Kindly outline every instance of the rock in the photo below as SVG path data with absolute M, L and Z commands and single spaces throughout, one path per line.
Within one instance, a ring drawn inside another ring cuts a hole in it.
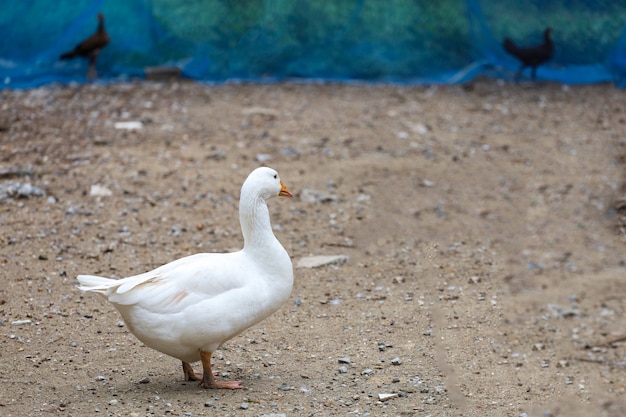
M 351 359 L 347 357 L 341 357 L 343 358 L 338 358 L 338 362 L 344 364 L 351 364 Z
M 30 324 L 33 322 L 29 319 L 26 319 L 22 320 L 17 320 L 10 323 L 13 325 L 19 325 Z
M 117 122 L 114 124 L 114 128 L 120 130 L 138 130 L 143 129 L 143 123 L 140 121 L 129 121 L 127 122 Z
M 395 357 L 397 358 L 392 359 L 391 363 L 394 365 L 401 365 L 402 363 L 401 359 L 399 357 Z
M 98 184 L 95 184 L 91 186 L 90 191 L 90 196 L 95 197 L 105 197 L 112 196 L 112 191 L 108 188 L 102 185 Z
M 20 198 L 27 198 L 33 196 L 41 196 L 45 195 L 45 193 L 41 188 L 37 187 L 34 186 L 29 183 L 25 183 L 20 186 L 17 190 L 17 196 Z
M 275 118 L 279 116 L 280 112 L 276 110 L 269 108 L 255 107 L 252 107 L 248 108 L 244 108 L 241 113 L 245 116 L 256 115 L 260 115 L 265 116 L 269 118 Z
M 0 200 L 4 200 L 12 198 L 26 198 L 44 196 L 46 194 L 44 190 L 29 183 L 22 183 L 15 181 L 10 181 L 6 183 L 0 184 Z
M 384 402 L 389 400 L 393 398 L 397 398 L 399 394 L 395 393 L 379 393 L 378 396 L 379 401 Z
M 569 366 L 569 361 L 564 359 L 563 360 L 559 360 L 557 364 L 557 367 L 564 368 Z
M 571 308 L 557 305 L 553 304 L 547 304 L 547 310 L 551 313 L 553 317 L 558 318 L 567 318 L 576 317 L 580 316 L 580 313 L 576 307 Z
M 272 158 L 273 157 L 269 154 L 261 153 L 256 155 L 255 160 L 259 162 L 267 162 L 271 160 Z
M 334 264 L 340 265 L 348 261 L 348 257 L 345 255 L 330 255 L 328 256 L 321 255 L 315 256 L 301 258 L 296 264 L 296 268 L 316 268 L 327 265 Z
M 482 279 L 481 278 L 480 276 L 473 276 L 469 278 L 468 282 L 471 284 L 475 284 L 480 283 Z
M 348 372 L 348 368 L 345 366 L 343 365 L 339 367 L 338 370 L 339 373 L 344 374 Z
M 393 282 L 397 284 L 401 284 L 405 282 L 405 278 L 403 276 L 399 275 L 399 276 L 394 277 Z
M 303 188 L 300 193 L 300 198 L 302 202 L 309 203 L 321 203 L 336 202 L 339 200 L 336 196 L 307 188 Z

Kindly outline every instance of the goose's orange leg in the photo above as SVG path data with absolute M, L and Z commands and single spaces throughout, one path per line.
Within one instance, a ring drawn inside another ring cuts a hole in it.
M 203 367 L 203 373 L 201 381 L 199 386 L 206 389 L 242 389 L 243 387 L 240 381 L 219 381 L 215 380 L 214 375 L 211 368 L 211 362 L 212 352 L 202 352 L 201 350 L 200 354 Z

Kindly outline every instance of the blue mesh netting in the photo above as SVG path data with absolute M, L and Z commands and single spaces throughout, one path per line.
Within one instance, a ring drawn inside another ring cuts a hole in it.
M 111 40 L 98 59 L 98 71 L 101 78 L 108 80 L 143 77 L 145 67 L 167 65 L 180 67 L 184 76 L 199 80 L 222 81 L 229 79 L 276 80 L 288 78 L 383 81 L 414 83 L 455 83 L 467 81 L 480 74 L 511 79 L 519 63 L 502 50 L 501 41 L 506 35 L 525 45 L 541 43 L 543 29 L 548 26 L 554 29 L 555 54 L 550 63 L 539 68 L 538 78 L 569 83 L 615 82 L 626 86 L 626 2 L 607 0 L 438 0 L 318 0 L 186 0 L 7 0 L 0 11 L 0 88 L 25 88 L 52 82 L 84 82 L 87 65 L 85 60 L 59 61 L 58 56 L 95 31 L 98 11 L 104 12 Z

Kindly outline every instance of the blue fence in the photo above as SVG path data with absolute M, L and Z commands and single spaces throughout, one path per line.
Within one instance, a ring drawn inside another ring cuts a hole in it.
M 269 81 L 297 78 L 348 81 L 358 80 L 409 83 L 463 83 L 479 75 L 512 79 L 520 63 L 502 49 L 502 39 L 508 36 L 524 46 L 540 43 L 546 26 L 553 29 L 554 57 L 537 71 L 538 79 L 569 83 L 613 82 L 620 86 L 626 85 L 626 2 L 606 0 L 465 0 L 318 0 L 197 0 L 193 1 L 165 0 L 5 0 L 0 11 L 0 88 L 27 88 L 53 82 L 86 82 L 87 60 L 60 61 L 59 56 L 96 31 L 98 11 L 105 15 L 110 42 L 99 55 L 97 66 L 99 76 L 104 81 L 143 78 L 146 66 L 174 66 L 180 68 L 184 76 L 198 80 L 219 82 L 231 79 Z

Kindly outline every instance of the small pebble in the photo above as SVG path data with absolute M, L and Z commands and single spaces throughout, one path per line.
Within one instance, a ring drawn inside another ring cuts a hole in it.
M 400 365 L 402 364 L 402 360 L 398 357 L 395 357 L 397 358 L 392 359 L 391 363 L 394 365 Z
M 479 276 L 473 276 L 469 278 L 468 282 L 472 284 L 476 284 L 481 282 L 481 277 Z
M 328 265 L 342 265 L 348 261 L 348 257 L 345 255 L 329 255 L 327 256 L 321 255 L 315 256 L 306 257 L 299 259 L 296 265 L 296 269 L 304 268 L 311 269 L 320 267 Z
M 90 196 L 95 197 L 105 197 L 112 196 L 113 192 L 108 188 L 100 184 L 95 184 L 91 186 L 90 191 Z
M 351 359 L 347 357 L 342 357 L 344 358 L 338 358 L 338 362 L 340 363 L 347 364 L 351 364 Z
M 269 154 L 257 154 L 255 158 L 258 162 L 266 162 L 271 160 L 272 158 L 273 157 Z
M 379 393 L 378 396 L 379 401 L 384 402 L 389 400 L 393 398 L 397 398 L 399 394 L 395 393 Z
M 245 402 L 241 404 L 240 407 L 241 409 L 246 410 L 250 407 L 249 406 L 247 402 L 246 404 Z
M 338 368 L 338 372 L 344 374 L 348 372 L 348 368 L 347 367 L 342 365 Z
M 143 123 L 140 121 L 129 121 L 127 122 L 117 122 L 114 124 L 114 128 L 120 130 L 139 130 L 143 128 Z

